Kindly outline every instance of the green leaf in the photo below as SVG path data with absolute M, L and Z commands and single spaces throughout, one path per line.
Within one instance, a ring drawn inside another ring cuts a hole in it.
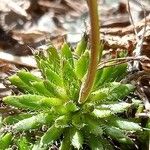
M 64 58 L 66 61 L 67 59 L 67 63 L 68 61 L 71 66 L 72 68 L 74 66 L 73 57 L 71 50 L 71 49 L 67 43 L 64 43 L 62 46 L 61 50 L 61 54 L 62 58 Z
M 116 81 L 120 81 L 120 79 L 122 79 L 125 74 L 127 70 L 127 65 L 126 63 L 124 64 L 119 64 L 121 65 L 107 67 L 102 69 L 103 70 L 101 76 L 101 78 L 99 80 L 99 84 L 96 85 L 100 86 L 105 83 Z M 110 64 L 111 66 L 111 63 Z
M 81 56 L 85 51 L 87 47 L 88 37 L 89 36 L 85 33 L 84 35 L 77 45 L 75 50 L 75 54 L 78 54 L 76 55 Z
M 89 97 L 89 100 L 93 101 L 91 102 L 100 103 L 98 102 L 102 103 L 105 99 L 106 101 L 107 95 L 108 97 L 109 91 L 111 89 L 107 88 L 102 88 L 98 90 L 91 93 Z
M 69 123 L 71 118 L 70 115 L 65 115 L 58 117 L 55 121 L 55 126 L 59 128 L 60 127 L 61 128 L 65 128 L 70 126 L 70 124 Z
M 108 140 L 103 137 L 95 137 L 94 135 L 90 135 L 89 140 L 89 145 L 91 149 L 92 150 L 114 150 L 113 146 L 108 142 Z
M 43 80 L 41 79 L 40 78 L 36 76 L 31 73 L 24 70 L 22 70 L 17 73 L 17 74 L 22 81 L 28 85 L 31 85 L 31 82 L 35 81 L 39 82 Z
M 32 116 L 31 114 L 23 113 L 25 114 L 21 114 L 9 116 L 3 119 L 3 123 L 7 124 L 11 124 L 9 125 L 19 122 L 21 120 L 28 118 Z
M 60 137 L 64 129 L 62 128 L 58 128 L 54 125 L 53 125 L 46 131 L 48 132 L 44 133 L 45 134 L 41 137 L 40 144 L 41 147 L 48 147 L 48 145 L 53 143 L 54 141 Z
M 54 108 L 54 112 L 59 114 L 62 115 L 67 114 L 73 112 L 75 112 L 79 110 L 79 107 L 72 101 L 68 101 L 70 102 L 66 102 L 64 105 L 60 106 Z
M 17 144 L 19 149 L 20 150 L 30 150 L 31 149 L 29 145 L 29 143 L 26 138 L 27 137 L 20 137 L 17 143 L 19 144 Z
M 142 131 L 142 127 L 137 123 L 132 122 L 130 121 L 117 118 L 114 117 L 112 121 L 111 119 L 110 122 L 112 125 L 117 127 L 123 130 L 131 131 L 135 132 L 136 131 Z
M 129 106 L 130 108 L 132 104 L 131 103 L 121 102 L 120 103 L 118 102 L 119 103 L 107 104 L 108 105 L 103 104 L 98 108 L 102 107 L 103 108 L 109 109 L 114 113 L 121 113 L 128 110 Z
M 113 82 L 112 85 L 109 86 L 112 86 L 111 90 L 109 92 L 109 96 L 108 94 L 107 100 L 113 101 L 120 100 L 124 98 L 130 94 L 130 93 L 134 91 L 135 87 L 133 85 L 129 84 L 123 84 L 115 82 Z M 114 89 L 113 87 L 114 85 Z
M 106 109 L 94 109 L 94 112 L 93 110 L 92 115 L 98 118 L 105 118 L 113 115 L 113 114 L 110 110 Z
M 32 149 L 33 150 L 47 150 L 47 148 L 45 147 L 42 148 L 42 146 L 41 148 L 39 143 L 37 144 L 35 144 Z
M 37 128 L 43 125 L 44 124 L 48 123 L 46 122 L 51 122 L 53 119 L 53 115 L 51 115 L 46 113 L 43 113 L 36 115 L 32 117 L 24 119 L 18 122 L 12 126 L 13 130 L 18 131 L 26 131 L 28 130 Z
M 29 86 L 25 83 L 16 75 L 13 75 L 8 78 L 11 83 L 12 84 L 16 86 L 18 86 L 16 87 L 23 91 L 27 93 L 28 92 L 32 94 L 35 93 L 34 89 L 33 88 Z
M 93 89 L 95 89 L 93 90 L 99 89 L 100 83 L 101 85 L 101 80 L 100 79 L 103 72 L 103 69 L 99 69 L 99 71 L 98 69 L 96 75 Z
M 75 71 L 76 75 L 78 78 L 78 79 L 82 80 L 82 79 L 86 73 L 88 68 L 89 60 L 89 52 L 88 51 L 84 51 L 86 52 L 82 55 L 81 56 L 77 61 L 75 65 Z
M 48 80 L 58 86 L 64 87 L 63 86 L 63 79 L 59 76 L 61 75 L 59 75 L 51 69 L 45 69 L 45 75 Z
M 47 108 L 51 108 L 53 106 L 58 106 L 63 104 L 63 101 L 61 99 L 55 98 L 50 98 L 42 96 L 35 95 L 31 95 L 29 94 L 27 95 L 13 96 L 9 96 L 4 98 L 3 101 L 8 104 L 16 107 L 28 109 L 35 110 L 45 109 L 46 110 Z
M 39 95 L 47 96 L 48 97 L 52 97 L 53 96 L 45 87 L 43 82 L 34 82 L 33 81 L 32 86 L 36 91 L 37 93 L 38 91 Z
M 73 129 L 72 132 L 71 139 L 72 137 L 71 142 L 74 147 L 75 148 L 79 150 L 81 147 L 82 149 L 83 141 L 83 136 L 79 130 L 77 130 Z
M 49 92 L 54 96 L 52 97 L 56 97 L 65 100 L 63 101 L 67 101 L 69 98 L 67 96 L 66 91 L 62 88 L 57 86 L 50 82 L 51 81 L 46 80 L 45 82 L 44 80 L 44 85 Z
M 112 82 L 105 85 L 105 86 L 100 88 L 99 90 L 92 92 L 90 96 L 89 97 L 90 100 L 97 103 L 101 103 L 105 101 L 105 102 L 108 101 L 117 101 L 122 99 L 129 95 L 132 91 L 133 92 L 135 87 L 133 85 L 129 84 L 123 84 L 119 82 Z
M 59 149 L 60 150 L 72 150 L 71 139 L 70 134 L 71 130 L 70 132 L 71 128 L 66 128 L 66 131 L 65 129 L 63 136 L 64 134 L 64 137 L 61 143 L 61 145 Z
M 84 119 L 85 121 L 85 116 L 80 112 L 76 113 L 76 114 L 72 116 L 72 125 L 74 126 L 79 130 L 80 130 L 86 125 Z
M 52 67 L 50 63 L 51 62 L 46 61 L 41 59 L 39 62 L 40 67 L 43 77 L 47 76 L 45 74 L 45 70 L 48 69 L 52 69 Z
M 113 81 L 119 81 L 126 75 L 127 71 L 127 65 L 128 67 L 127 63 L 122 63 L 124 64 L 117 65 L 114 67 L 113 68 L 113 72 L 110 80 Z
M 99 85 L 97 86 L 100 86 L 107 82 L 110 82 L 112 73 L 113 71 L 113 67 L 109 67 L 102 69 L 103 70 L 101 76 L 101 78 L 99 80 Z
M 58 53 L 55 47 L 51 45 L 47 48 L 48 55 L 49 53 L 49 58 L 48 58 L 50 62 L 54 65 L 55 68 L 53 69 L 61 69 L 59 68 L 60 66 L 60 58 Z
M 63 65 L 63 69 L 62 67 L 63 75 L 63 80 L 66 91 L 68 94 L 69 97 L 70 95 L 70 99 L 77 99 L 79 91 L 79 83 L 75 73 L 73 69 L 66 60 L 65 62 L 64 60 Z
M 133 144 L 132 140 L 123 133 L 123 131 L 118 128 L 111 126 L 113 127 L 108 126 L 106 127 L 105 128 L 106 133 L 114 139 L 121 143 L 128 144 Z
M 90 117 L 86 116 L 85 119 L 85 125 L 86 123 L 85 129 L 89 132 L 87 133 L 91 133 L 95 135 L 96 136 L 101 136 L 103 133 L 102 125 L 99 123 L 99 121 Z
M 1 150 L 5 150 L 5 149 L 9 148 L 10 145 L 12 141 L 12 136 L 13 138 L 12 133 L 7 133 L 3 135 L 0 137 L 0 148 Z

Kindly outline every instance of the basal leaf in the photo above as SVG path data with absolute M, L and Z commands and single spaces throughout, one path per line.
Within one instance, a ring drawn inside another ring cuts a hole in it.
M 53 143 L 54 141 L 60 137 L 64 129 L 62 128 L 58 128 L 54 125 L 53 125 L 47 130 L 46 134 L 45 132 L 44 134 L 41 138 L 40 143 L 40 147 L 48 147 L 48 145 Z
M 61 54 L 62 58 L 64 58 L 65 61 L 66 59 L 67 63 L 68 61 L 71 66 L 72 68 L 74 65 L 73 56 L 71 50 L 71 49 L 67 43 L 65 42 L 62 46 L 61 50 Z
M 75 72 L 78 78 L 78 79 L 82 80 L 82 79 L 86 73 L 88 68 L 89 60 L 89 52 L 88 51 L 84 51 L 86 52 L 82 55 L 81 56 L 76 62 L 75 67 Z
M 141 131 L 142 130 L 141 126 L 137 123 L 132 122 L 127 120 L 124 120 L 119 118 L 115 118 L 112 120 L 110 120 L 110 123 L 115 126 L 121 129 L 129 131 Z
M 24 137 L 20 137 L 17 143 L 19 144 L 17 144 L 19 149 L 20 150 L 30 150 L 31 148 L 29 145 L 29 143 L 27 139 L 25 138 L 27 137 L 22 136 Z
M 0 148 L 1 150 L 5 150 L 5 149 L 9 148 L 10 143 L 11 144 L 13 136 L 12 133 L 7 133 L 1 136 L 0 137 Z
M 39 82 L 43 80 L 41 79 L 40 78 L 36 76 L 31 73 L 24 70 L 22 70 L 17 73 L 17 74 L 21 80 L 25 83 L 29 85 L 31 85 L 31 82 L 35 81 Z
M 75 53 L 76 55 L 81 56 L 85 51 L 87 47 L 88 37 L 89 36 L 85 33 L 84 35 L 77 45 L 75 49 Z
M 26 131 L 28 130 L 37 128 L 43 125 L 44 124 L 48 123 L 46 122 L 51 122 L 53 119 L 53 115 L 50 115 L 46 113 L 43 113 L 36 115 L 29 118 L 24 119 L 20 121 L 13 125 L 13 130 L 18 131 Z
M 65 61 L 64 60 L 62 69 L 63 73 L 63 81 L 66 91 L 72 100 L 73 99 L 74 99 L 78 97 L 79 89 L 79 82 L 75 73 L 73 69 L 67 61 Z
M 105 129 L 106 133 L 112 137 L 114 139 L 121 143 L 128 144 L 133 144 L 132 140 L 123 133 L 123 131 L 118 128 L 111 126 L 112 127 L 109 126 L 105 127 Z
M 70 135 L 71 139 L 71 142 L 74 147 L 75 148 L 79 150 L 81 147 L 82 149 L 83 141 L 83 137 L 82 133 L 78 130 L 74 130 L 74 129 L 70 132 L 72 132 L 72 135 Z
M 62 80 L 61 75 L 59 75 L 51 69 L 45 69 L 45 75 L 48 80 L 58 86 L 64 87 L 63 86 L 63 78 Z

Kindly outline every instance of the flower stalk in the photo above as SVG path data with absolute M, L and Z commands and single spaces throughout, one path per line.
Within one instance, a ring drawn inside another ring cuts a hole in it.
M 99 22 L 98 9 L 98 5 L 97 0 L 87 0 L 88 5 L 89 9 L 90 18 L 91 30 L 91 34 L 90 32 L 91 38 L 90 36 L 91 44 L 91 57 L 89 66 L 87 76 L 85 82 L 81 85 L 81 89 L 80 90 L 78 102 L 81 104 L 85 102 L 87 99 L 90 93 L 94 83 L 97 69 L 98 62 L 100 61 L 102 52 L 100 52 L 100 43 L 99 26 Z

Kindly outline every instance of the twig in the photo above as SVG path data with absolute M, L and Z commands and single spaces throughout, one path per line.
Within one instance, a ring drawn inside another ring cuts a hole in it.
M 112 66 L 117 65 L 128 62 L 137 61 L 138 61 L 142 64 L 145 64 L 145 62 L 149 64 L 150 64 L 150 58 L 149 58 L 146 56 L 136 56 L 138 57 L 132 56 L 134 57 L 126 57 L 122 58 L 110 59 L 111 60 L 104 61 L 99 64 L 98 65 L 98 69 L 102 69 L 103 68 Z
M 142 9 L 144 13 L 144 17 L 145 21 L 144 27 L 138 34 L 137 32 L 133 18 L 131 13 L 129 1 L 131 0 L 128 0 L 128 10 L 131 22 L 134 28 L 134 30 L 136 37 L 137 44 L 135 50 L 133 51 L 133 55 L 136 56 L 140 56 L 141 54 L 141 52 L 143 44 L 146 31 L 146 27 L 147 23 L 146 18 L 146 11 L 144 7 L 139 0 L 135 0 L 138 2 Z M 135 61 L 134 60 L 133 66 L 133 70 L 139 70 L 139 62 Z M 143 29 L 143 32 L 141 38 L 140 35 L 137 35 L 142 32 Z
M 137 32 L 134 22 L 131 11 L 130 4 L 130 0 L 128 0 L 127 3 L 128 11 L 131 23 L 133 26 L 134 31 L 136 35 L 136 39 L 138 42 L 139 38 L 137 35 L 138 35 Z
M 143 88 L 140 86 L 139 82 L 140 84 L 140 81 L 144 76 L 140 77 L 139 76 L 138 81 L 137 79 L 135 86 L 136 84 L 138 96 L 142 99 L 145 106 L 145 109 L 148 111 L 150 111 L 150 103 L 144 91 L 143 92 Z

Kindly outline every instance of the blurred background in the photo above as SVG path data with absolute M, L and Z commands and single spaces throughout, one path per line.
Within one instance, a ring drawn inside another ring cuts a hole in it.
M 6 51 L 4 52 L 12 53 L 15 55 L 28 55 L 32 53 L 29 47 L 35 48 L 45 43 L 45 41 L 50 39 L 55 45 L 59 47 L 64 38 L 69 42 L 73 44 L 79 41 L 84 32 L 89 30 L 88 15 L 88 10 L 86 0 L 0 0 L 0 49 Z M 101 6 L 99 9 L 101 16 L 101 26 L 104 28 L 114 28 L 118 27 L 120 28 L 124 28 L 130 25 L 130 21 L 127 6 L 127 0 L 101 0 Z M 139 1 L 135 0 L 130 0 L 130 7 L 133 18 L 135 24 L 141 20 L 144 16 L 143 10 L 139 2 L 145 7 L 146 14 L 148 15 L 150 11 L 150 0 L 143 0 Z
M 41 46 L 46 46 L 50 41 L 54 44 L 56 48 L 60 49 L 61 46 L 64 41 L 65 40 L 73 46 L 79 41 L 85 32 L 89 33 L 90 26 L 89 25 L 89 18 L 88 9 L 87 5 L 86 0 L 0 0 L 0 99 L 5 96 L 11 94 L 10 90 L 3 83 L 7 80 L 5 80 L 10 74 L 15 72 L 21 68 L 27 68 L 31 70 L 37 67 L 33 56 L 34 51 L 39 50 Z M 116 54 L 119 51 L 124 50 L 128 51 L 130 55 L 135 48 L 137 42 L 132 23 L 130 17 L 132 14 L 133 19 L 136 29 L 139 34 L 139 37 L 142 37 L 141 32 L 146 24 L 146 32 L 144 36 L 144 41 L 142 53 L 150 58 L 150 0 L 130 0 L 130 10 L 128 7 L 127 0 L 102 0 L 97 4 L 99 5 L 100 21 L 101 28 L 100 32 L 101 36 L 101 40 L 104 44 L 104 49 L 106 53 Z M 143 18 L 146 18 L 147 24 Z M 129 9 L 131 13 L 129 14 Z

